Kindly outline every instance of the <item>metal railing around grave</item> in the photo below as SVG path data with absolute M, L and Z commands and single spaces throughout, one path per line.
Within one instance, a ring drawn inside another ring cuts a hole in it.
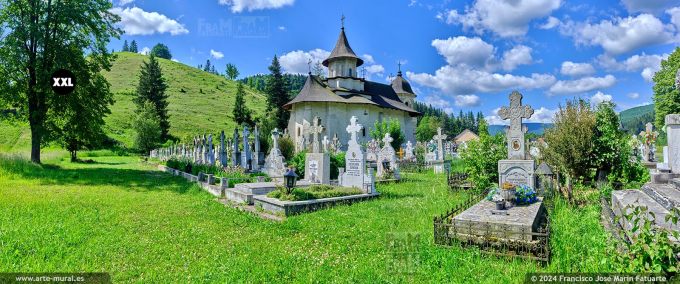
M 443 214 L 434 218 L 434 244 L 444 246 L 477 246 L 484 253 L 497 256 L 514 257 L 535 260 L 545 263 L 550 262 L 550 223 L 547 214 L 542 218 L 536 231 L 524 228 L 520 229 L 506 225 L 502 225 L 486 223 L 454 222 L 453 218 L 481 200 L 484 195 L 476 195 Z

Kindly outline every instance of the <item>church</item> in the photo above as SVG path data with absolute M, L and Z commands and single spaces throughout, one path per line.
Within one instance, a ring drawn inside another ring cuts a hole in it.
M 303 87 L 297 96 L 283 107 L 291 111 L 288 126 L 290 136 L 294 141 L 297 151 L 308 149 L 312 138 L 309 132 L 310 127 L 314 125 L 313 119 L 318 116 L 323 129 L 319 137 L 327 136 L 330 141 L 336 134 L 345 149 L 349 137 L 346 128 L 352 116 L 356 116 L 364 128 L 358 135 L 359 144 L 371 140 L 370 131 L 374 128 L 375 122 L 392 119 L 398 120 L 406 140 L 415 143 L 415 133 L 417 117 L 421 114 L 414 109 L 415 95 L 408 81 L 403 78 L 400 70 L 390 84 L 384 84 L 367 80 L 358 76 L 357 68 L 364 63 L 362 59 L 358 57 L 349 45 L 343 25 L 334 48 L 328 57 L 322 63 L 327 69 L 327 78 L 309 74 Z

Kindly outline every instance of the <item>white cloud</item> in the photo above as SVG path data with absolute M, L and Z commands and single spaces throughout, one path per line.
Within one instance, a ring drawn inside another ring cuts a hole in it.
M 180 63 L 180 61 L 174 58 L 172 58 L 171 61 Z
M 374 64 L 375 62 L 374 57 L 372 55 L 368 54 L 364 54 L 361 56 L 367 64 Z
M 286 31 L 286 27 L 284 26 L 278 26 L 278 30 L 282 31 Z
M 546 74 L 541 74 L 533 73 L 530 77 L 507 74 L 492 73 L 485 71 L 472 69 L 459 66 L 453 66 L 447 65 L 436 70 L 434 75 L 423 73 L 417 73 L 407 72 L 408 78 L 421 85 L 438 89 L 446 94 L 461 95 L 492 92 L 507 91 L 513 89 L 529 89 L 544 88 L 552 85 L 556 80 L 554 76 Z
M 619 62 L 613 57 L 606 55 L 601 55 L 597 57 L 598 64 L 610 71 L 621 71 L 634 72 L 641 71 L 640 75 L 648 82 L 652 82 L 652 77 L 660 68 L 661 61 L 667 58 L 669 54 L 655 55 L 648 55 L 644 52 L 641 54 L 631 56 L 623 61 Z
M 143 47 L 139 52 L 140 54 L 147 55 L 150 53 L 151 49 L 148 47 Z
M 626 8 L 629 12 L 653 12 L 662 10 L 665 8 L 673 6 L 673 4 L 677 4 L 677 0 L 621 0 L 622 3 Z
M 382 65 L 378 64 L 374 64 L 364 67 L 366 71 L 366 72 L 369 76 L 370 79 L 370 75 L 375 74 L 381 76 L 382 76 L 385 71 L 385 69 Z
M 318 62 L 321 62 L 329 56 L 330 52 L 319 48 L 305 52 L 301 50 L 292 51 L 280 56 L 279 60 L 285 72 L 290 73 L 306 74 L 309 70 L 308 63 L 310 59 L 312 62 L 312 66 Z
M 603 102 L 608 101 L 612 101 L 613 97 L 611 95 L 605 94 L 600 91 L 597 92 L 597 93 L 590 98 L 590 102 L 593 107 L 598 105 Z
M 123 6 L 128 4 L 134 2 L 134 0 L 119 0 L 118 3 L 119 6 Z
M 502 63 L 503 69 L 509 71 L 514 70 L 517 66 L 522 65 L 531 64 L 533 61 L 532 54 L 531 56 L 532 48 L 522 45 L 518 45 L 507 51 L 503 53 Z
M 431 44 L 436 49 L 438 53 L 446 58 L 447 63 L 451 65 L 464 64 L 473 67 L 483 67 L 490 63 L 494 58 L 495 49 L 492 45 L 487 43 L 478 37 L 470 38 L 463 36 L 457 36 L 459 37 L 444 39 L 434 39 Z
M 634 93 L 629 93 L 627 96 L 632 99 L 638 99 L 640 96 L 640 94 L 636 92 L 632 92 Z
M 591 64 L 587 63 L 575 63 L 570 61 L 566 61 L 562 63 L 560 72 L 564 75 L 578 77 L 582 76 L 591 75 L 595 73 L 595 69 Z
M 211 57 L 215 59 L 219 59 L 218 60 L 224 57 L 224 54 L 221 52 L 211 49 L 210 52 Z
M 561 26 L 561 33 L 572 36 L 577 45 L 600 45 L 607 53 L 614 54 L 620 54 L 629 52 L 644 47 L 657 44 L 669 43 L 673 37 L 673 29 L 671 25 L 664 24 L 657 18 L 650 14 L 641 14 L 634 17 L 631 16 L 624 18 L 617 17 L 612 20 L 603 20 L 598 23 L 593 24 L 589 23 L 579 23 L 569 22 Z
M 468 107 L 479 106 L 481 102 L 479 97 L 475 95 L 457 95 L 454 97 L 455 103 L 455 105 L 459 107 Z
M 282 7 L 287 6 L 293 5 L 294 0 L 219 0 L 219 4 L 226 5 L 231 7 L 231 11 L 235 13 L 239 13 L 245 10 L 249 11 L 269 9 L 277 9 Z
M 551 94 L 574 94 L 587 92 L 600 89 L 608 88 L 612 86 L 616 83 L 616 78 L 612 75 L 607 75 L 604 77 L 587 77 L 575 80 L 560 80 L 550 87 L 549 92 Z
M 676 31 L 680 32 L 680 7 L 674 7 L 674 8 L 667 10 L 665 12 L 671 16 L 671 22 L 675 27 Z
M 450 24 L 460 24 L 467 29 L 472 29 L 479 33 L 486 31 L 491 31 L 502 37 L 507 37 L 522 36 L 527 33 L 529 24 L 532 20 L 543 18 L 549 15 L 561 5 L 562 0 L 515 0 L 511 1 L 503 0 L 476 0 L 472 7 L 467 7 L 464 14 L 454 10 L 449 11 L 444 15 L 437 16 Z
M 528 119 L 524 119 L 523 122 L 542 123 L 552 123 L 555 115 L 558 111 L 558 109 L 550 109 L 543 107 L 538 108 L 534 110 L 533 115 Z M 490 115 L 485 116 L 485 119 L 489 125 L 509 125 L 509 120 L 503 120 L 498 114 L 500 108 L 495 108 Z
M 551 16 L 550 16 L 545 23 L 539 26 L 540 29 L 548 30 L 556 27 L 560 24 L 561 24 L 561 21 L 555 17 Z
M 183 25 L 176 21 L 156 12 L 147 12 L 137 7 L 127 8 L 124 9 L 116 7 L 109 10 L 114 14 L 119 15 L 121 18 L 120 24 L 127 35 L 151 35 L 155 33 L 169 33 L 172 35 L 176 35 L 185 34 L 189 32 Z
M 451 105 L 451 101 L 449 100 L 444 99 L 437 95 L 430 95 L 426 97 L 425 97 L 423 101 L 424 104 L 432 106 L 443 110 L 447 113 L 453 113 L 453 108 Z

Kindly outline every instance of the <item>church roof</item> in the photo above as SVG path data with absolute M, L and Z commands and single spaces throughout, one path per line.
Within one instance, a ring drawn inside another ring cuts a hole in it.
M 415 94 L 412 89 L 409 82 L 402 77 L 402 74 L 400 70 L 397 74 L 396 78 L 392 80 L 391 85 L 395 92 L 399 94 L 404 93 L 412 94 L 416 95 Z
M 331 59 L 340 58 L 355 58 L 357 61 L 357 67 L 363 65 L 363 60 L 356 55 L 350 46 L 347 39 L 344 31 L 344 27 L 342 28 L 335 46 L 328 58 L 327 58 L 321 63 L 328 68 L 329 63 Z
M 479 136 L 470 130 L 468 129 L 466 129 L 461 132 L 461 133 L 457 135 L 454 139 L 455 142 L 459 142 L 460 139 L 464 138 L 467 134 L 469 138 L 470 139 L 465 139 L 464 141 L 460 141 L 461 142 L 465 142 L 469 141 L 473 139 L 479 139 Z
M 399 110 L 407 112 L 412 116 L 420 115 L 420 113 L 403 103 L 398 97 L 393 88 L 389 85 L 368 81 L 364 81 L 364 91 L 338 89 L 338 90 L 332 89 L 318 77 L 310 74 L 307 78 L 305 84 L 297 96 L 285 105 L 284 108 L 290 109 L 293 104 L 304 102 L 330 102 L 354 104 L 367 104 L 374 105 L 379 107 Z M 340 95 L 335 92 L 345 92 L 350 93 Z

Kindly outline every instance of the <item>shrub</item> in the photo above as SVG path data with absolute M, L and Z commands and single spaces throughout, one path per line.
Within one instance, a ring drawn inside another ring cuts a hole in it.
M 402 144 L 405 140 L 405 136 L 401 129 L 400 122 L 396 119 L 390 119 L 388 120 L 383 120 L 382 122 L 376 121 L 374 125 L 374 129 L 370 131 L 371 137 L 381 142 L 384 137 L 386 133 L 390 133 L 390 135 L 394 140 L 390 143 L 392 147 L 398 151 Z
M 278 142 L 280 151 L 286 160 L 288 160 L 292 159 L 294 154 L 295 148 L 293 141 L 290 137 L 281 137 Z
M 475 140 L 467 142 L 466 147 L 462 147 L 460 151 L 461 159 L 464 164 L 465 171 L 469 176 L 469 178 L 478 190 L 484 190 L 490 187 L 498 178 L 498 161 L 507 157 L 507 150 L 504 136 L 500 133 L 494 136 L 487 135 L 482 133 L 479 140 Z
M 288 193 L 288 189 L 282 186 L 277 186 L 277 190 L 271 192 L 266 195 L 269 197 L 287 201 L 299 201 L 306 200 L 327 198 L 361 194 L 362 192 L 358 188 L 342 187 L 335 187 L 328 185 L 313 185 L 305 188 L 294 188 Z
M 154 106 L 150 102 L 146 102 L 141 107 L 141 108 L 134 118 L 134 129 L 135 133 L 134 142 L 134 146 L 137 150 L 145 155 L 148 155 L 150 151 L 154 149 L 159 145 L 161 137 L 161 133 L 160 121 Z
M 305 166 L 306 152 L 303 151 L 296 154 L 290 159 L 288 163 L 289 167 L 293 167 L 294 168 L 296 173 L 300 178 L 304 177 L 305 171 Z
M 345 166 L 345 152 L 339 152 L 336 154 L 330 154 L 330 178 L 333 179 L 337 179 L 339 175 L 339 168 L 344 168 Z

